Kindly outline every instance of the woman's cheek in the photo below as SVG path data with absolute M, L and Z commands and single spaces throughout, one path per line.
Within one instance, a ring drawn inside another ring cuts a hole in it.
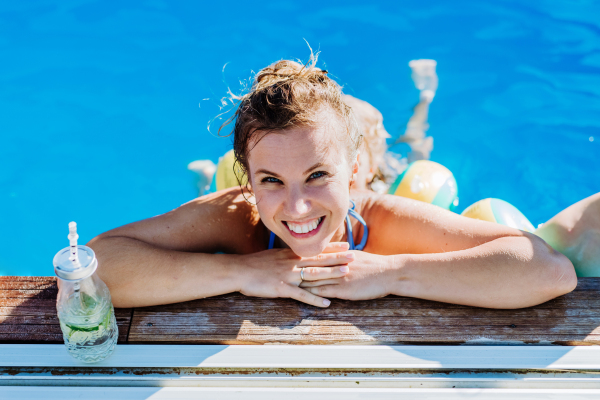
M 349 206 L 349 193 L 347 188 L 344 189 L 343 185 L 337 182 L 326 186 L 320 194 L 321 200 L 321 204 L 331 212 L 332 216 L 332 229 L 337 229 L 337 225 L 342 223 L 347 213 Z
M 325 194 L 328 200 L 327 202 L 333 205 L 333 207 L 338 208 L 346 209 L 349 205 L 349 193 L 348 188 L 339 182 L 335 182 L 330 185 L 328 185 Z
M 275 213 L 278 208 L 278 198 L 277 194 L 267 191 L 256 190 L 254 194 L 255 194 L 256 203 L 259 214 L 264 223 L 268 226 L 273 219 Z

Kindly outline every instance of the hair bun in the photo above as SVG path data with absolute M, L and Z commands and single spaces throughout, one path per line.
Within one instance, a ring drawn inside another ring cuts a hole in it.
M 308 64 L 304 65 L 295 61 L 287 60 L 281 60 L 261 70 L 255 77 L 255 85 L 258 85 L 262 87 L 272 85 L 282 81 L 285 81 L 291 78 L 302 77 L 310 78 L 312 77 L 321 78 L 327 75 L 328 71 Z

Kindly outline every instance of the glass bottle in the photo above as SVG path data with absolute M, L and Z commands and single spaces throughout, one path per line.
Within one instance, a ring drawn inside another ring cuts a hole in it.
M 109 290 L 103 281 L 95 274 L 98 264 L 94 251 L 87 246 L 77 245 L 76 224 L 72 221 L 69 225 L 70 230 L 69 237 L 71 245 L 58 252 L 53 260 L 55 272 L 59 280 L 59 291 L 57 301 L 57 310 L 64 341 L 68 351 L 75 358 L 87 363 L 92 363 L 100 361 L 111 355 L 115 348 L 118 337 L 118 329 Z

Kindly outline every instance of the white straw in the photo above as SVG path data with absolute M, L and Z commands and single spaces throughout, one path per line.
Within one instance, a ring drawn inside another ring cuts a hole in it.
M 71 255 L 70 255 L 69 259 L 73 264 L 75 268 L 80 268 L 81 266 L 80 262 L 78 258 L 77 243 L 78 236 L 77 231 L 77 224 L 74 222 L 69 222 L 69 233 L 68 238 L 70 242 L 70 251 Z

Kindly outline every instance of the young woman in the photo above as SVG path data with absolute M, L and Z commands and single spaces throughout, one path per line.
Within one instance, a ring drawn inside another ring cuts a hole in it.
M 291 61 L 280 61 L 260 71 L 249 93 L 242 97 L 235 115 L 234 138 L 235 155 L 248 179 L 247 188 L 233 188 L 198 198 L 168 213 L 111 230 L 93 239 L 89 244 L 98 254 L 100 275 L 110 288 L 116 307 L 133 307 L 178 302 L 238 291 L 248 296 L 292 298 L 319 307 L 328 307 L 331 298 L 352 299 L 372 299 L 392 294 L 489 308 L 518 308 L 538 304 L 573 290 L 576 285 L 576 276 L 571 262 L 536 236 L 500 225 L 462 217 L 432 205 L 400 197 L 350 189 L 360 162 L 361 134 L 351 110 L 343 101 L 340 87 L 316 66 L 312 65 L 303 66 Z

